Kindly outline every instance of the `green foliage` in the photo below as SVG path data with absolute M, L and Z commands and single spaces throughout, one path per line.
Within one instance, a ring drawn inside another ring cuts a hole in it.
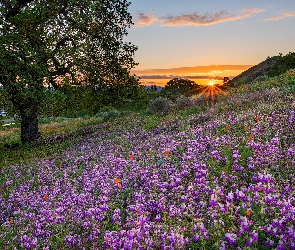
M 176 106 L 178 109 L 182 109 L 192 106 L 192 102 L 189 97 L 181 95 L 181 96 L 176 99 Z
M 266 73 L 267 76 L 272 77 L 280 75 L 291 69 L 295 68 L 295 52 L 289 52 L 288 54 L 284 56 L 280 56 L 273 67 L 269 69 Z
M 41 118 L 38 120 L 39 124 L 46 124 L 54 122 L 61 122 L 69 118 L 63 118 L 59 117 L 57 118 Z
M 101 107 L 100 112 L 99 112 L 94 116 L 103 118 L 107 120 L 114 118 L 122 117 L 127 116 L 132 114 L 132 111 L 128 110 L 121 110 L 121 111 L 111 106 L 106 106 L 102 108 Z
M 130 3 L 125 0 L 104 1 L 96 0 L 73 0 L 69 5 L 67 1 L 54 1 L 48 2 L 33 0 L 10 0 L 0 6 L 0 63 L 1 67 L 0 74 L 0 82 L 4 89 L 5 96 L 19 112 L 22 118 L 22 142 L 29 142 L 38 139 L 38 130 L 37 113 L 44 109 L 44 115 L 55 115 L 67 112 L 73 112 L 73 108 L 78 106 L 79 110 L 95 110 L 107 103 L 116 104 L 138 95 L 138 83 L 134 77 L 130 76 L 130 69 L 136 65 L 133 59 L 137 47 L 129 43 L 123 42 L 123 37 L 128 34 L 127 30 L 132 24 L 132 18 L 127 10 Z M 70 85 L 84 85 L 87 84 L 105 86 L 93 95 L 91 90 L 83 87 L 83 91 L 78 90 L 73 91 Z M 64 85 L 61 91 L 52 95 L 45 92 L 43 86 L 45 82 L 56 90 Z M 89 97 L 95 99 L 95 103 L 88 101 Z M 103 100 L 98 104 L 102 96 Z M 54 102 L 51 106 L 50 101 Z M 57 100 L 53 101 L 56 96 Z
M 187 108 L 181 111 L 180 115 L 183 117 L 189 118 L 190 115 L 194 115 L 200 113 L 201 109 L 201 107 L 199 106 L 193 106 L 189 108 Z
M 157 92 L 155 91 L 150 92 L 147 90 L 141 87 L 140 88 L 139 95 L 135 98 L 131 99 L 116 105 L 115 106 L 117 110 L 122 111 L 127 110 L 138 113 L 144 113 L 146 110 L 149 103 L 156 98 L 160 96 L 160 92 L 158 90 Z
M 257 81 L 256 80 L 247 85 L 243 84 L 236 88 L 231 88 L 230 91 L 231 94 L 239 93 L 239 94 L 243 93 L 254 92 L 259 93 L 259 91 L 269 90 L 274 89 L 281 90 L 283 94 L 284 93 L 294 93 L 294 74 L 295 70 L 291 69 L 284 74 L 278 75 L 280 76 L 270 77 L 265 77 L 265 80 Z M 250 102 L 253 103 L 253 101 Z
M 65 115 L 68 118 L 80 118 L 78 117 L 82 118 L 80 117 L 85 118 L 89 118 L 91 114 L 88 112 L 90 111 L 84 110 L 80 111 L 76 111 L 72 113 L 69 113 Z
M 0 110 L 4 109 L 9 115 L 11 114 L 10 110 L 11 110 L 13 106 L 12 104 L 7 97 L 7 96 L 3 87 L 0 86 Z M 0 118 L 1 120 L 1 115 Z
M 140 83 L 134 76 L 130 76 L 126 73 L 125 75 L 113 82 L 106 85 L 99 90 L 100 94 L 104 94 L 103 95 L 99 97 L 101 98 L 103 104 L 106 105 L 106 104 L 115 105 L 121 104 L 128 101 L 136 99 L 140 99 L 143 94 L 142 88 L 140 87 Z
M 180 96 L 183 95 L 189 96 L 194 94 L 196 93 L 199 86 L 193 81 L 187 79 L 175 78 L 171 80 L 167 82 L 167 83 L 161 92 L 162 95 L 174 101 Z
M 65 87 L 64 86 L 58 90 L 51 92 L 47 90 L 44 90 L 44 98 L 41 104 L 41 108 L 38 115 L 45 117 L 52 117 L 63 116 L 80 112 L 84 110 L 91 110 L 91 104 L 90 104 L 93 99 L 93 95 L 91 95 L 91 91 L 89 91 L 89 87 L 85 86 L 78 88 L 73 86 Z
M 44 90 L 44 98 L 41 104 L 41 108 L 40 111 L 42 116 L 47 117 L 49 116 L 54 117 L 63 115 L 65 110 L 66 110 L 66 105 L 67 95 L 60 91 L 55 91 L 52 93 L 51 94 L 48 90 Z
M 117 85 L 117 91 L 114 86 L 109 87 L 107 86 L 100 88 L 94 88 L 90 85 L 80 86 L 76 86 L 64 85 L 57 90 L 51 93 L 51 92 L 45 89 L 44 98 L 42 104 L 42 108 L 39 113 L 42 117 L 51 116 L 55 117 L 60 116 L 66 116 L 77 117 L 81 115 L 84 116 L 83 113 L 86 113 L 90 115 L 107 110 L 101 110 L 105 105 L 108 110 L 109 106 L 120 106 L 124 103 L 132 102 L 134 103 L 144 100 L 144 95 L 140 87 L 134 85 L 132 86 L 123 84 Z M 138 98 L 142 96 L 143 97 L 141 100 Z M 125 99 L 128 97 L 129 99 Z
M 264 76 L 265 73 L 274 66 L 279 58 L 279 56 L 275 56 L 271 57 L 268 57 L 267 59 L 256 65 L 251 67 L 247 70 L 238 75 L 228 82 L 228 84 L 232 87 L 238 87 L 249 84 L 254 81 L 259 81 L 263 80 Z
M 105 106 L 99 109 L 99 112 L 107 112 L 112 110 L 116 110 L 117 109 L 110 105 L 107 106 Z
M 92 117 L 83 119 L 79 118 L 75 119 L 59 118 L 41 118 L 39 123 L 41 135 L 44 142 L 34 145 L 21 144 L 20 135 L 20 124 L 16 122 L 15 126 L 0 127 L 0 169 L 3 167 L 15 164 L 20 164 L 25 161 L 28 162 L 37 157 L 53 157 L 51 155 L 60 153 L 60 150 L 66 149 L 78 139 L 91 133 L 91 127 L 104 122 L 101 118 Z M 65 135 L 65 139 L 61 140 L 59 139 L 59 135 Z
M 172 111 L 172 103 L 169 99 L 161 97 L 159 97 L 150 102 L 150 103 L 147 108 L 146 112 L 149 114 L 164 115 L 166 115 Z
M 157 115 L 150 115 L 146 117 L 146 122 L 144 126 L 144 129 L 148 130 L 152 130 L 156 128 L 160 123 L 159 118 Z
M 100 113 L 96 114 L 96 117 L 100 117 L 105 119 L 108 120 L 112 118 L 116 118 L 125 116 L 131 114 L 131 112 L 129 111 L 121 111 L 121 112 L 115 109 L 111 109 L 107 111 L 99 112 Z
M 289 79 L 288 85 L 285 90 L 285 92 L 290 93 L 295 93 L 295 75 L 291 75 Z

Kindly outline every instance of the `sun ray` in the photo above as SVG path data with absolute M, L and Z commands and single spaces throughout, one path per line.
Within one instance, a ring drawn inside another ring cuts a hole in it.
M 213 103 L 214 103 L 216 97 L 219 95 L 224 94 L 222 95 L 227 95 L 227 91 L 226 93 L 225 89 L 231 87 L 231 86 L 225 83 L 224 85 L 214 84 L 214 81 L 210 81 L 209 85 L 207 86 L 202 86 L 198 88 L 193 90 L 194 91 L 200 91 L 196 96 L 196 98 L 199 98 L 204 95 L 206 99 L 206 102 L 210 98 Z

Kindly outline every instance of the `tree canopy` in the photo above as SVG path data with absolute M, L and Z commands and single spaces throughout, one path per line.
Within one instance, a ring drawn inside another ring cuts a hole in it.
M 181 95 L 193 95 L 198 89 L 199 87 L 200 86 L 193 81 L 188 79 L 176 78 L 172 78 L 174 79 L 169 80 L 166 84 L 162 91 L 162 95 L 163 95 L 173 100 L 175 100 Z
M 95 84 L 118 84 L 122 79 L 127 80 L 130 76 L 130 69 L 136 65 L 133 57 L 137 47 L 122 40 L 128 34 L 127 30 L 132 24 L 132 18 L 128 11 L 129 2 L 125 0 L 60 0 L 56 1 L 40 0 L 0 0 L 0 82 L 5 92 L 16 108 L 20 111 L 22 124 L 22 142 L 31 142 L 38 138 L 38 126 L 37 113 L 42 101 L 42 94 L 44 90 L 44 82 L 58 90 L 62 80 L 66 79 L 72 84 L 90 83 Z

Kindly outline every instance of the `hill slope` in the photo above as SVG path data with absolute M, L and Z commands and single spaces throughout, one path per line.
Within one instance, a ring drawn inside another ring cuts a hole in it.
M 274 66 L 280 57 L 278 56 L 274 56 L 272 57 L 267 59 L 243 72 L 239 75 L 235 77 L 227 83 L 230 85 L 234 87 L 240 86 L 242 84 L 246 84 L 251 82 L 258 78 L 260 76 L 261 76 Z
M 289 72 L 274 78 L 235 88 L 215 104 L 191 108 L 192 113 L 173 113 L 164 117 L 140 115 L 118 119 L 77 142 L 58 154 L 24 164 L 13 165 L 6 168 L 0 168 L 0 240 L 0 249 L 177 249 L 295 249 L 294 226 L 295 196 L 295 109 L 295 90 L 289 87 L 295 86 L 295 73 Z

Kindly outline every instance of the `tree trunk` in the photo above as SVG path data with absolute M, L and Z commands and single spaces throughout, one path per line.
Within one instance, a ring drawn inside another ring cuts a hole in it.
M 21 116 L 21 140 L 23 144 L 32 143 L 37 140 L 40 136 L 40 134 L 38 130 L 38 119 L 36 109 L 31 107 L 29 107 L 24 110 L 20 110 Z

